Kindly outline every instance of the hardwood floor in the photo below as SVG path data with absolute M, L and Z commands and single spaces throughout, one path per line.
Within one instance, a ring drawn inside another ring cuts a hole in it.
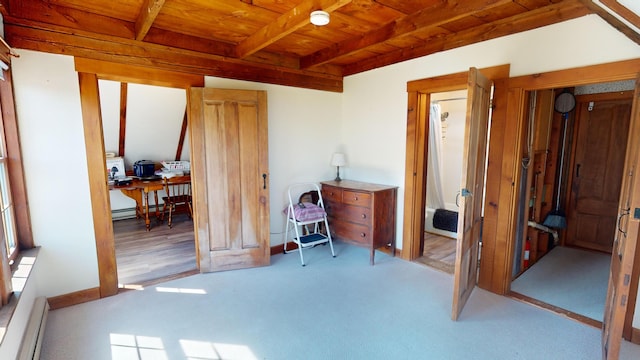
M 415 260 L 416 261 L 445 272 L 453 274 L 456 254 L 456 239 L 454 239 L 426 232 L 424 234 L 424 247 L 423 256 Z
M 153 219 L 151 231 L 146 231 L 143 219 L 129 219 L 113 221 L 119 286 L 127 288 L 148 285 L 152 283 L 193 273 L 197 273 L 195 247 L 193 227 L 193 221 L 185 214 L 178 214 L 173 217 L 173 225 L 170 229 L 165 222 L 159 223 Z

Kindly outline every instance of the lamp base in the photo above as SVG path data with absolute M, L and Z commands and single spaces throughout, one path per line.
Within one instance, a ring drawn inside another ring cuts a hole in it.
M 334 180 L 334 181 L 339 182 L 343 179 L 340 178 L 339 167 L 338 165 L 337 167 L 337 174 L 335 179 Z

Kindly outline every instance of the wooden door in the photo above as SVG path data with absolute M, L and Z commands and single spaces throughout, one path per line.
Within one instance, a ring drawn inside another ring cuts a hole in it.
M 224 90 L 209 88 L 192 88 L 190 94 L 190 124 L 193 191 L 193 206 L 199 267 L 202 272 L 226 270 L 268 265 L 270 261 L 267 126 L 267 96 L 265 91 Z
M 482 223 L 482 210 L 488 125 L 491 87 L 492 83 L 475 68 L 471 68 L 469 72 L 467 109 L 463 155 L 464 159 L 462 172 L 461 191 L 461 197 L 459 209 L 458 232 L 455 267 L 454 272 L 454 293 L 452 311 L 452 319 L 456 321 L 477 282 L 478 254 Z
M 611 253 L 615 233 L 621 182 L 631 110 L 631 92 L 622 95 L 618 93 L 578 96 L 578 104 L 576 114 L 576 136 L 574 156 L 570 173 L 570 191 L 567 212 L 567 221 L 566 244 Z
M 617 228 L 613 245 L 607 297 L 603 322 L 602 343 L 603 359 L 617 359 L 620 348 L 631 283 L 634 257 L 638 241 L 640 222 L 640 177 L 637 173 L 640 169 L 640 143 L 636 140 L 640 138 L 640 77 L 637 78 L 633 101 L 624 165 L 622 184 L 619 199 Z

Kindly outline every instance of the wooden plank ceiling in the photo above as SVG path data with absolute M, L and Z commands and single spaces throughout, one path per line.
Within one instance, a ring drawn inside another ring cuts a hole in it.
M 410 59 L 583 16 L 596 11 L 589 0 L 264 0 L 0 0 L 0 11 L 4 18 L 6 40 L 13 47 L 197 74 L 341 92 L 343 77 Z M 327 26 L 316 26 L 310 23 L 309 12 L 321 9 L 329 12 L 331 20 Z

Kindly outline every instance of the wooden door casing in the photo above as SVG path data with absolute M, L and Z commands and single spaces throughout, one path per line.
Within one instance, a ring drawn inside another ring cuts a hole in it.
M 463 152 L 463 164 L 461 185 L 462 193 L 459 210 L 458 233 L 454 274 L 454 292 L 452 310 L 452 319 L 457 320 L 477 281 L 479 247 L 482 225 L 482 212 L 487 138 L 490 100 L 492 82 L 475 68 L 470 68 L 469 73 L 467 111 Z
M 267 108 L 266 91 L 224 90 L 209 88 L 192 88 L 190 93 L 191 125 L 191 146 L 193 190 L 193 205 L 199 265 L 201 272 L 217 271 L 270 265 L 268 165 Z
M 631 92 L 615 93 L 577 96 L 576 126 L 572 166 L 570 166 L 570 188 L 567 210 L 567 227 L 565 244 L 611 253 L 614 239 L 621 182 L 631 110 Z
M 619 199 L 617 228 L 615 235 L 612 252 L 607 296 L 606 300 L 602 332 L 602 349 L 603 359 L 618 359 L 623 331 L 628 307 L 633 305 L 629 301 L 634 261 L 640 230 L 640 177 L 637 173 L 640 169 L 640 143 L 636 140 L 640 138 L 640 77 L 638 75 L 634 92 L 624 165 L 623 175 Z

